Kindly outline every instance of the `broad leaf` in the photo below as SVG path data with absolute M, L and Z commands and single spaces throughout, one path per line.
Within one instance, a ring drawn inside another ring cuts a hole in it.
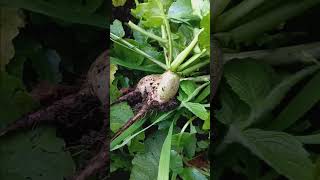
M 12 43 L 12 41 L 19 33 L 19 28 L 23 27 L 24 25 L 24 21 L 22 17 L 22 12 L 19 11 L 19 9 L 13 8 L 4 7 L 0 7 L 0 24 L 1 22 L 0 29 L 0 45 L 1 49 L 0 54 L 0 70 L 3 71 L 5 70 L 5 67 L 14 56 L 15 52 L 14 47 Z
M 119 20 L 115 19 L 117 20 L 114 20 L 112 24 L 110 26 L 110 31 L 114 34 L 120 37 L 121 38 L 125 36 L 125 32 L 123 28 L 122 24 Z
M 42 179 L 51 180 L 61 180 L 65 177 L 68 177 L 75 172 L 75 166 L 70 153 L 64 151 L 65 145 L 64 141 L 56 137 L 56 133 L 54 129 L 50 128 L 38 128 L 38 129 L 24 133 L 19 133 L 13 136 L 0 137 L 0 159 L 1 163 L 0 168 L 0 180 L 19 180 L 23 179 L 44 180 Z
M 311 161 L 308 157 L 309 156 L 308 152 L 304 149 L 301 143 L 294 137 L 286 133 L 281 132 L 269 131 L 265 131 L 257 129 L 249 129 L 244 131 L 238 141 L 243 144 L 251 150 L 255 154 L 276 170 L 279 173 L 283 175 L 292 180 L 314 180 L 313 174 L 314 166 Z
M 110 107 L 110 129 L 114 132 L 115 132 L 125 124 L 130 118 L 134 116 L 133 112 L 130 106 L 126 103 L 118 103 L 120 104 L 116 104 Z

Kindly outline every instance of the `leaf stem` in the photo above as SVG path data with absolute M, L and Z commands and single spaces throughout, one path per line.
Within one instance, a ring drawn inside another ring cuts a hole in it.
M 164 22 L 164 24 L 166 31 L 168 43 L 168 60 L 169 64 L 171 63 L 172 59 L 172 50 L 173 52 L 172 42 L 171 31 L 169 22 L 167 17 L 163 8 L 163 6 L 159 0 L 155 0 L 161 12 L 161 15 Z
M 170 66 L 170 62 L 168 58 L 168 53 L 167 55 L 168 51 L 167 53 L 167 47 L 164 46 L 163 48 L 164 52 L 164 55 L 167 67 L 168 69 Z M 164 40 L 167 36 L 166 31 L 164 26 L 163 25 L 161 26 L 162 38 L 164 38 Z
M 205 29 L 201 28 L 203 29 L 200 29 L 198 33 L 196 34 L 194 38 L 190 43 L 183 51 L 178 54 L 178 55 L 174 60 L 171 65 L 171 69 L 174 73 L 176 71 L 179 66 L 185 59 L 189 54 L 198 42 L 198 40 L 200 33 Z
M 129 49 L 141 55 L 150 60 L 161 67 L 162 68 L 166 70 L 167 68 L 165 64 L 154 58 L 148 54 L 138 48 L 134 45 L 125 40 L 110 32 L 110 38 L 113 42 L 117 42 L 122 44 Z
M 187 67 L 194 62 L 206 52 L 206 49 L 203 49 L 202 52 L 199 53 L 194 55 L 184 63 L 178 67 L 177 71 L 181 71 L 185 69 Z
M 208 75 L 202 75 L 204 76 L 191 77 L 185 78 L 181 78 L 180 81 L 182 81 L 189 80 L 197 82 L 205 82 L 210 81 L 210 76 Z
M 209 59 L 208 61 L 201 62 L 193 66 L 186 69 L 181 72 L 182 75 L 189 75 L 193 72 L 194 72 L 207 65 L 207 64 L 211 64 L 210 63 Z
M 167 43 L 167 40 L 160 37 L 152 33 L 148 32 L 144 29 L 140 27 L 133 23 L 134 22 L 129 21 L 128 24 L 128 25 L 130 28 L 143 34 L 146 35 L 146 36 L 158 41 L 163 43 Z

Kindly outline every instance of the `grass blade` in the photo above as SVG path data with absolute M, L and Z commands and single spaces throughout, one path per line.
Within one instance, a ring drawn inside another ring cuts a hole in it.
M 173 121 L 169 129 L 168 134 L 163 144 L 160 156 L 159 167 L 158 172 L 158 176 L 157 180 L 169 180 L 169 175 L 170 161 L 171 143 L 173 127 L 174 121 Z

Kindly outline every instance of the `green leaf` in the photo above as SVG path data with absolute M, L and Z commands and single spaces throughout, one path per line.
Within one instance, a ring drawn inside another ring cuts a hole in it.
M 143 153 L 145 149 L 144 142 L 143 142 L 145 138 L 145 133 L 142 133 L 140 134 L 134 138 L 133 138 L 128 147 L 130 154 L 137 153 L 137 152 L 139 153 Z
M 75 172 L 75 166 L 70 153 L 64 151 L 65 145 L 64 141 L 56 137 L 56 133 L 54 129 L 50 128 L 39 128 L 25 133 L 20 133 L 0 139 L 0 156 L 1 165 L 0 166 L 0 180 L 16 180 L 27 179 L 29 178 L 35 180 L 60 180 L 71 175 Z
M 200 23 L 200 27 L 205 29 L 204 30 L 200 35 L 199 38 L 199 43 L 201 47 L 209 50 L 210 48 L 210 13 L 209 13 L 205 16 L 204 16 Z
M 281 112 L 276 118 L 269 126 L 270 129 L 283 130 L 289 127 L 302 117 L 309 110 L 317 103 L 320 101 L 320 83 L 319 85 L 320 79 L 320 73 L 318 72 L 303 88 L 289 103 Z
M 192 0 L 191 3 L 192 3 L 193 15 L 198 16 L 201 20 L 205 15 L 209 14 L 210 10 L 210 1 L 208 0 Z
M 120 153 L 122 154 L 117 154 L 114 152 L 113 152 L 110 157 L 111 161 L 110 166 L 110 171 L 111 173 L 119 169 L 130 170 L 131 168 L 131 162 L 129 161 L 128 160 L 129 157 L 124 154 Z
M 183 81 L 180 83 L 180 87 L 186 94 L 186 95 L 190 96 L 195 90 L 197 87 L 196 83 L 194 81 L 186 80 L 188 81 Z
M 27 93 L 21 81 L 15 77 L 9 75 L 5 73 L 0 73 L 0 100 L 1 98 L 0 105 L 0 129 L 5 127 L 11 122 L 22 116 L 23 114 L 27 113 L 36 108 L 39 104 L 33 100 L 31 96 Z
M 132 162 L 132 168 L 130 176 L 130 180 L 155 180 L 157 176 L 157 174 L 158 160 L 153 156 L 151 152 L 147 152 L 149 153 L 141 154 L 137 154 L 134 158 Z
M 197 170 L 198 169 L 187 167 L 189 168 L 184 168 L 183 172 L 180 174 L 183 179 L 184 180 L 207 180 L 207 178 Z
M 216 115 L 217 120 L 224 124 L 229 125 L 233 123 L 239 123 L 243 122 L 247 120 L 250 114 L 250 107 L 244 102 L 231 90 L 229 86 L 223 86 L 221 87 L 225 90 L 221 92 L 220 99 L 222 106 L 222 108 L 215 113 Z
M 110 84 L 112 84 L 112 82 L 113 82 L 115 78 L 115 74 L 118 68 L 117 69 L 117 65 L 113 64 L 110 64 Z
M 165 12 L 166 12 L 168 7 L 172 2 L 171 0 L 149 0 L 148 2 L 140 3 L 136 5 L 136 8 L 131 10 L 132 13 L 136 18 L 141 19 L 142 26 L 143 25 L 147 27 L 160 27 L 163 23 L 164 13 L 161 9 L 162 7 Z
M 169 180 L 170 159 L 171 153 L 171 143 L 173 127 L 174 122 L 172 122 L 168 132 L 168 134 L 162 146 L 162 148 L 160 156 L 158 171 L 158 180 Z
M 126 0 L 112 0 L 112 3 L 114 7 L 124 6 L 124 5 L 126 2 Z
M 25 9 L 34 12 L 46 15 L 54 18 L 58 18 L 68 22 L 74 23 L 85 24 L 102 28 L 107 29 L 109 28 L 109 24 L 108 20 L 104 14 L 100 14 L 94 13 L 99 6 L 100 8 L 104 0 L 92 0 L 87 2 L 85 7 L 80 1 L 54 1 L 50 0 L 46 1 L 40 0 L 2 0 L 0 5 L 4 5 L 10 7 Z
M 173 2 L 168 11 L 168 17 L 174 19 L 180 20 L 187 21 L 193 18 L 194 17 L 193 12 L 191 0 L 178 0 L 174 2 Z
M 181 173 L 183 169 L 183 161 L 181 155 L 176 152 L 175 150 L 171 150 L 170 165 L 170 170 L 171 168 L 172 172 L 177 173 Z
M 110 31 L 121 38 L 125 36 L 125 32 L 122 25 L 121 21 L 120 21 L 116 19 L 117 20 L 114 20 L 112 24 L 110 26 Z
M 130 142 L 130 140 L 134 138 L 136 136 L 145 131 L 154 125 L 170 117 L 174 111 L 170 111 L 160 115 L 152 124 L 141 130 L 132 135 L 131 134 L 137 130 L 139 128 L 140 128 L 145 121 L 147 119 L 144 119 L 140 120 L 132 125 L 118 137 L 112 141 L 110 147 L 110 151 L 113 151 L 125 145 Z M 120 144 L 118 144 L 122 141 L 124 141 Z
M 127 68 L 143 71 L 157 73 L 161 73 L 164 71 L 156 65 L 154 64 L 141 66 L 134 63 L 129 62 L 121 60 L 121 59 L 113 57 L 110 57 L 110 59 L 111 63 L 119 65 Z
M 309 156 L 308 152 L 304 149 L 301 143 L 294 137 L 286 133 L 273 131 L 265 131 L 257 129 L 249 129 L 241 133 L 242 134 L 238 141 L 247 147 L 255 154 L 276 170 L 279 173 L 283 175 L 292 180 L 314 180 L 313 174 L 314 166 L 311 161 L 308 157 Z
M 268 65 L 247 60 L 245 61 L 235 61 L 232 63 L 226 63 L 224 70 L 224 75 L 228 83 L 231 87 L 233 91 L 237 93 L 241 100 L 245 102 L 253 109 L 257 108 L 265 98 L 271 90 L 272 86 L 272 80 L 273 69 Z
M 210 112 L 209 110 L 209 114 L 207 119 L 205 120 L 204 121 L 202 128 L 204 130 L 210 130 Z
M 198 103 L 186 102 L 182 102 L 182 105 L 185 107 L 195 115 L 201 119 L 203 120 L 207 120 L 209 116 L 209 113 L 208 112 L 202 104 Z
M 133 112 L 130 106 L 126 103 L 118 103 L 120 104 L 116 104 L 110 107 L 110 130 L 111 128 L 112 132 L 115 132 L 125 124 L 130 118 L 134 116 Z
M 21 13 L 18 9 L 5 7 L 1 6 L 3 7 L 0 7 L 0 15 L 1 13 L 0 20 L 1 24 L 0 29 L 0 42 L 1 46 L 0 57 L 0 70 L 3 72 L 5 69 L 5 67 L 14 56 L 15 54 L 15 50 L 12 41 L 19 33 L 19 28 L 24 27 L 24 21 Z
M 130 180 L 153 180 L 157 179 L 159 161 L 160 157 L 161 148 L 166 137 L 167 132 L 165 131 L 158 131 L 149 136 L 145 142 L 145 152 L 147 153 L 141 154 L 137 154 L 132 161 L 132 168 L 130 176 Z
M 172 136 L 172 147 L 177 150 L 183 149 L 183 151 L 188 158 L 192 158 L 195 154 L 196 148 L 196 144 L 197 140 L 194 133 L 189 133 L 185 132 L 181 134 L 179 133 Z M 180 142 L 179 140 L 180 138 Z

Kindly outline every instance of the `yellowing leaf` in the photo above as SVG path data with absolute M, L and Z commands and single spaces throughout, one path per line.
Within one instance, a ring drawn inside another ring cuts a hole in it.
M 13 43 L 12 45 L 12 41 L 19 33 L 19 29 L 20 27 L 24 27 L 24 21 L 19 10 L 20 9 L 13 8 L 1 7 L 0 10 L 0 48 L 1 46 L 0 55 L 0 65 L 1 71 L 4 71 L 5 67 L 5 66 L 10 60 L 10 59 L 14 57 L 14 52 L 15 54 Z
M 115 78 L 115 74 L 117 70 L 118 70 L 117 65 L 113 64 L 110 64 L 110 84 L 112 84 L 112 83 Z
M 126 3 L 126 0 L 112 0 L 113 6 L 117 7 L 122 6 Z

